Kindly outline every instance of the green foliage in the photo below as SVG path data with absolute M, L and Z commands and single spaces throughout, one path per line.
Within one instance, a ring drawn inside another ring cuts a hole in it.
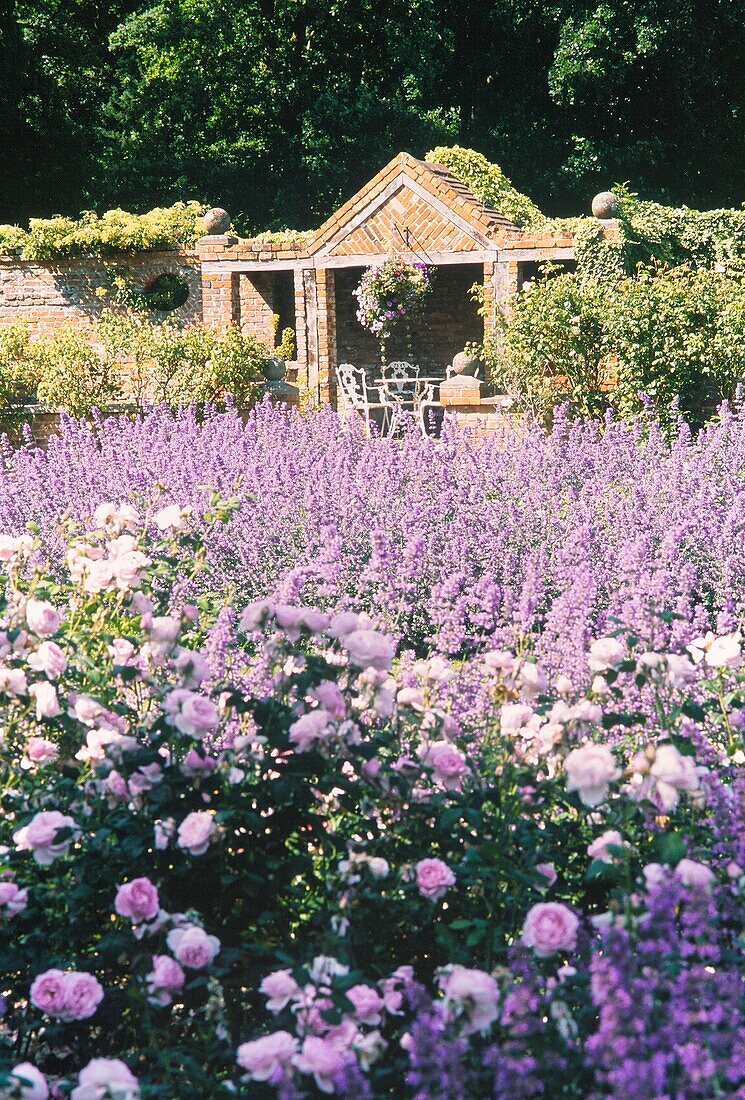
M 649 273 L 607 281 L 570 273 L 534 283 L 526 292 L 515 297 L 510 314 L 501 318 L 497 334 L 486 342 L 483 353 L 493 382 L 538 413 L 545 413 L 556 401 L 569 399 L 576 411 L 595 416 L 608 406 L 624 417 L 635 416 L 642 408 L 642 393 L 651 398 L 662 418 L 675 416 L 677 402 L 690 420 L 699 420 L 715 400 L 731 397 L 745 374 L 745 284 L 722 272 L 684 267 L 655 275 Z M 608 388 L 608 372 L 618 376 L 615 386 Z
M 37 397 L 40 402 L 66 411 L 76 416 L 87 416 L 97 407 L 103 409 L 113 401 L 121 397 L 121 392 L 105 363 L 84 335 L 73 330 L 67 330 L 40 339 L 33 347 L 32 354 L 37 376 Z
M 48 219 L 31 218 L 28 231 L 12 226 L 0 226 L 0 253 L 19 252 L 23 259 L 42 262 L 70 256 L 106 255 L 115 253 L 173 249 L 190 244 L 204 234 L 203 215 L 206 209 L 204 205 L 191 201 L 166 208 L 156 208 L 142 215 L 132 214 L 120 209 L 110 210 L 100 216 L 91 211 L 85 212 L 77 219 L 59 216 Z
M 745 272 L 745 209 L 697 211 L 686 207 L 674 208 L 643 200 L 625 188 L 615 188 L 620 200 L 624 248 L 627 270 L 632 271 L 641 266 L 663 266 L 669 268 L 687 264 L 693 267 L 717 267 L 740 273 Z
M 282 330 L 281 339 L 280 343 L 274 349 L 275 353 L 278 357 L 286 362 L 290 362 L 294 360 L 297 352 L 296 345 L 296 335 L 293 328 L 288 327 Z
M 17 322 L 0 331 L 0 411 L 5 419 L 18 407 L 26 403 L 35 384 L 35 374 L 32 362 L 29 358 L 29 333 L 27 325 L 22 322 Z
M 468 187 L 478 199 L 497 210 L 520 227 L 542 226 L 545 222 L 545 217 L 531 199 L 517 190 L 498 165 L 489 162 L 485 156 L 474 150 L 456 146 L 450 147 L 437 147 L 426 154 L 425 159 L 430 163 L 442 165 Z

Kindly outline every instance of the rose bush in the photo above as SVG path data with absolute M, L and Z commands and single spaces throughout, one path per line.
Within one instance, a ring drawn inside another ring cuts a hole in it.
M 529 653 L 482 646 L 461 659 L 399 651 L 378 620 L 349 609 L 337 614 L 276 598 L 242 606 L 211 590 L 207 549 L 212 532 L 230 521 L 239 502 L 214 497 L 204 515 L 104 503 L 85 532 L 69 528 L 63 564 L 54 564 L 34 531 L 2 540 L 0 816 L 0 1096 L 106 1100 L 299 1097 L 513 1098 L 521 1096 L 699 1098 L 745 1094 L 742 895 L 745 890 L 745 677 L 738 631 L 692 638 L 688 649 L 668 652 L 621 625 L 591 646 L 586 680 L 548 673 Z

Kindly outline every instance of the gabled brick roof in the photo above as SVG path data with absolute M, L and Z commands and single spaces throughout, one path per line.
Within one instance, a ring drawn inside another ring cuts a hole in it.
M 418 160 L 409 154 L 402 152 L 390 162 L 359 191 L 345 203 L 316 231 L 308 242 L 308 251 L 312 256 L 338 239 L 343 239 L 345 229 L 358 221 L 368 207 L 374 207 L 376 198 L 398 179 L 404 187 L 407 181 L 412 182 L 444 206 L 472 230 L 477 240 L 495 247 L 503 242 L 508 234 L 519 232 L 518 227 L 503 215 L 476 198 L 467 187 L 442 166 Z

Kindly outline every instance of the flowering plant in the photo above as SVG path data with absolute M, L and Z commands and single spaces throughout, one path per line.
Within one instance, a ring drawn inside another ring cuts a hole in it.
M 391 335 L 395 326 L 403 319 L 410 319 L 420 311 L 431 288 L 430 270 L 423 262 L 410 263 L 401 259 L 391 258 L 379 265 L 368 268 L 364 273 L 354 294 L 358 301 L 357 317 L 361 325 L 380 339 L 382 346 Z
M 0 1023 L 0 1098 L 12 1100 L 155 1100 L 355 1097 L 466 1098 L 566 1095 L 637 1097 L 738 1095 L 745 1082 L 737 1004 L 742 982 L 742 893 L 745 888 L 745 801 L 742 778 L 743 648 L 739 632 L 695 637 L 686 652 L 656 651 L 622 629 L 594 641 L 585 660 L 593 678 L 587 691 L 504 648 L 484 651 L 466 660 L 396 658 L 395 642 L 363 613 L 325 611 L 269 597 L 239 608 L 210 593 L 206 533 L 228 521 L 239 503 L 214 496 L 202 517 L 176 502 L 141 513 L 130 504 L 101 503 L 85 533 L 70 531 L 62 565 L 33 534 L 0 537 L 0 695 L 4 716 L 0 763 L 0 959 L 4 993 Z M 463 702 L 489 717 L 485 735 L 477 739 Z

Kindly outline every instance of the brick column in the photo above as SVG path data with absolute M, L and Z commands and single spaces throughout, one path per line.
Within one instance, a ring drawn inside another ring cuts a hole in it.
M 318 342 L 318 400 L 322 403 L 333 403 L 335 398 L 335 369 L 337 364 L 336 335 L 335 283 L 333 270 L 320 268 L 316 272 L 317 322 Z
M 494 307 L 504 313 L 509 311 L 509 299 L 519 290 L 519 263 L 511 261 L 499 261 L 493 265 L 494 270 L 492 278 Z
M 306 304 L 305 269 L 295 269 L 294 275 L 295 326 L 296 338 L 297 384 L 300 390 L 304 392 L 309 391 L 309 368 L 308 313 Z
M 240 315 L 238 276 L 230 272 L 224 273 L 210 273 L 203 275 L 202 288 L 202 312 L 204 325 L 218 331 L 223 331 L 233 324 L 238 323 Z

